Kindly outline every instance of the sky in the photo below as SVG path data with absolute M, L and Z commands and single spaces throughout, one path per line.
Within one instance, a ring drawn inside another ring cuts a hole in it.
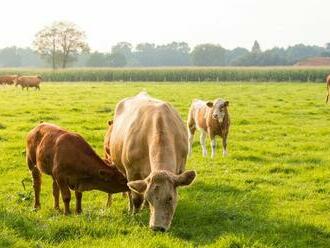
M 14 46 L 24 47 L 31 46 L 36 33 L 45 26 L 50 25 L 55 21 L 69 21 L 75 23 L 86 32 L 88 42 L 92 50 L 109 51 L 113 45 L 121 41 L 127 41 L 135 45 L 142 42 L 148 42 L 158 44 L 165 44 L 174 41 L 185 41 L 192 47 L 198 44 L 205 43 L 219 44 L 228 50 L 237 47 L 251 48 L 255 39 L 257 39 L 263 50 L 275 47 L 286 47 L 300 43 L 323 46 L 330 41 L 330 0 L 324 0 L 171 0 L 162 1 L 156 0 L 120 0 L 116 1 L 108 0 L 58 0 L 54 1 L 44 0 L 3 0 L 1 4 L 0 25 L 0 48 L 8 46 Z

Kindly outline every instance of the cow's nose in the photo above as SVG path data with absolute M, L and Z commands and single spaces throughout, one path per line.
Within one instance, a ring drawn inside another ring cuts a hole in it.
M 154 231 L 166 232 L 165 231 L 167 230 L 163 227 L 157 226 L 153 226 L 150 228 Z

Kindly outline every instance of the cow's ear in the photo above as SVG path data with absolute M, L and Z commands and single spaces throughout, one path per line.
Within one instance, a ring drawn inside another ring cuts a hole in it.
M 137 193 L 143 194 L 145 191 L 147 187 L 147 183 L 143 180 L 135 180 L 137 181 L 132 181 L 127 183 L 128 187 L 133 191 Z
M 209 101 L 205 104 L 209 107 L 212 108 L 213 106 L 213 102 Z
M 194 171 L 186 171 L 181 174 L 177 176 L 176 175 L 175 181 L 175 185 L 178 186 L 186 186 L 191 184 L 195 178 L 196 176 L 196 172 Z
M 229 101 L 225 101 L 224 106 L 228 107 L 229 105 Z
M 109 127 L 110 126 L 113 124 L 113 120 L 109 120 L 108 123 Z

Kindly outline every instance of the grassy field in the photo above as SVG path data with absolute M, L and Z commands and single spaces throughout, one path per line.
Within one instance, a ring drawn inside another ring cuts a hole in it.
M 13 87 L 0 88 L 0 171 L 1 175 L 0 198 L 0 247 L 194 247 L 198 246 L 219 247 L 330 247 L 330 105 L 325 105 L 325 84 L 266 83 L 165 83 L 159 84 L 135 83 L 43 83 L 40 92 L 32 90 L 27 92 Z M 53 203 L 50 178 L 46 174 L 43 178 L 40 212 L 33 212 L 32 205 L 33 195 L 29 172 L 25 163 L 24 151 L 26 133 L 42 120 L 58 124 L 68 129 L 81 133 L 99 154 L 103 154 L 102 146 L 107 120 L 112 118 L 115 105 L 122 98 L 136 94 L 144 88 L 153 96 L 171 102 L 185 121 L 191 100 L 195 98 L 210 99 L 222 97 L 230 101 L 230 110 L 232 125 L 229 137 L 229 156 L 224 159 L 219 151 L 214 160 L 202 157 L 197 134 L 195 140 L 192 157 L 188 160 L 187 169 L 196 169 L 198 176 L 194 184 L 179 191 L 180 198 L 171 229 L 166 234 L 154 233 L 148 229 L 149 214 L 147 209 L 134 216 L 127 214 L 127 199 L 115 194 L 113 206 L 107 210 L 105 206 L 107 197 L 105 193 L 95 191 L 83 193 L 83 215 L 64 216 L 52 209 Z M 20 182 L 26 178 L 25 191 Z

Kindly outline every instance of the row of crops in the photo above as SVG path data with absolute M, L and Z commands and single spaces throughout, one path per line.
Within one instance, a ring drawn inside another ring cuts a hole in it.
M 330 74 L 330 68 L 324 67 L 255 67 L 251 68 L 241 67 L 178 67 L 174 68 L 82 68 L 55 70 L 45 69 L 0 69 L 0 75 L 16 74 L 23 75 L 41 75 L 44 81 L 124 81 L 169 82 L 190 82 L 213 81 L 217 82 L 224 81 L 251 81 L 266 82 L 271 81 L 280 82 L 284 81 L 299 82 L 323 82 L 328 74 Z

